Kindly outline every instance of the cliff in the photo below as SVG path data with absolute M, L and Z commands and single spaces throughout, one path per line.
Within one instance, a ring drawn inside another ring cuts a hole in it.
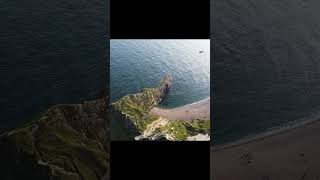
M 113 140 L 173 140 L 171 141 L 180 140 L 186 140 L 190 136 L 196 135 L 197 133 L 209 134 L 209 128 L 210 124 L 208 121 L 196 119 L 191 122 L 187 122 L 180 120 L 170 120 L 156 115 L 150 112 L 150 110 L 165 98 L 169 92 L 171 85 L 171 80 L 169 76 L 165 76 L 161 79 L 159 87 L 155 88 L 144 88 L 140 93 L 126 95 L 119 100 L 111 104 L 111 125 L 112 131 L 111 135 Z
M 0 135 L 0 169 L 1 167 L 0 179 L 42 179 L 53 179 L 92 180 L 109 179 L 109 138 L 107 118 L 108 103 L 106 97 L 91 101 L 85 101 L 80 104 L 67 104 L 57 105 L 50 108 L 39 118 L 19 128 L 5 132 Z

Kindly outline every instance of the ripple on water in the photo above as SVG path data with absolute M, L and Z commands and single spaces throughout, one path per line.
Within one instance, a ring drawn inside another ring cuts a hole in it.
M 210 40 L 111 40 L 111 96 L 111 100 L 114 101 L 125 95 L 138 92 L 145 87 L 154 87 L 158 86 L 160 80 L 163 75 L 168 74 L 171 76 L 173 84 L 169 94 L 165 101 L 162 102 L 161 106 L 168 108 L 178 107 L 204 99 L 210 96 Z M 199 53 L 200 49 L 204 51 L 204 53 Z

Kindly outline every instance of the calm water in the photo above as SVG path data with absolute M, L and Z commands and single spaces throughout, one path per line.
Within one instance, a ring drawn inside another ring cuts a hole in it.
M 58 103 L 76 103 L 83 99 L 94 98 L 101 90 L 107 86 L 106 69 L 107 64 L 105 59 L 108 59 L 106 49 L 106 35 L 108 31 L 108 26 L 107 1 L 92 0 L 92 1 L 75 0 L 65 1 L 58 0 L 52 1 L 33 0 L 23 1 L 14 1 L 4 0 L 0 2 L 0 20 L 1 24 L 0 33 L 0 109 L 1 116 L 0 125 L 0 130 L 14 127 L 28 121 L 41 113 L 49 107 Z
M 214 37 L 212 44 L 212 57 L 214 61 L 213 71 L 214 93 L 215 98 L 213 104 L 214 118 L 212 131 L 215 143 L 222 143 L 239 139 L 245 136 L 251 136 L 271 128 L 285 126 L 289 122 L 308 116 L 314 112 L 320 112 L 320 33 L 319 28 L 315 31 L 315 27 L 320 27 L 319 1 L 285 1 L 258 1 L 236 0 L 213 0 L 215 9 L 211 17 L 211 32 Z
M 160 105 L 167 108 L 178 107 L 204 99 L 210 96 L 210 40 L 111 40 L 111 60 L 110 65 L 111 81 L 111 101 L 114 101 L 127 94 L 139 92 L 142 88 L 151 87 L 157 87 L 162 76 L 166 74 L 170 75 L 172 79 L 172 86 L 168 98 Z M 200 49 L 204 51 L 203 53 L 199 53 Z

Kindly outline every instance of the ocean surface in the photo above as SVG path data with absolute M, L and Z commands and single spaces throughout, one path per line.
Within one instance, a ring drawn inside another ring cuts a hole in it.
M 108 80 L 106 75 L 108 54 L 108 51 L 106 42 L 109 29 L 108 12 L 108 1 L 104 1 L 94 0 L 90 1 L 76 0 L 70 0 L 66 1 L 62 0 L 46 1 L 38 0 L 18 1 L 2 0 L 0 4 L 0 102 L 0 131 L 4 129 L 15 127 L 29 121 L 33 118 L 38 116 L 46 110 L 50 106 L 61 103 L 78 103 L 80 100 L 94 98 L 102 89 L 107 87 Z
M 269 1 L 261 0 L 257 1 L 237 0 L 211 0 L 211 27 L 212 42 L 211 47 L 213 67 L 214 96 L 213 109 L 214 116 L 212 132 L 213 143 L 219 144 L 240 139 L 247 136 L 253 136 L 262 132 L 285 126 L 290 122 L 297 121 L 302 118 L 307 117 L 314 112 L 320 112 L 320 29 L 319 12 L 320 1 L 307 1 L 295 0 Z
M 171 76 L 172 84 L 169 95 L 160 105 L 162 108 L 172 108 L 182 106 L 208 98 L 210 95 L 210 40 L 111 40 L 110 49 L 111 60 L 110 61 L 110 78 L 111 101 L 113 102 L 126 95 L 136 93 L 147 87 L 158 87 L 161 78 L 167 74 Z M 203 54 L 198 52 L 203 50 Z

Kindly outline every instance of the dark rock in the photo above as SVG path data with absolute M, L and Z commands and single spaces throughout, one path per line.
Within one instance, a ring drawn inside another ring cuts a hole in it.
M 167 96 L 169 92 L 171 85 L 171 79 L 169 75 L 166 75 L 161 79 L 160 83 L 160 87 L 159 87 L 161 95 L 160 96 L 160 100 L 159 102 Z

